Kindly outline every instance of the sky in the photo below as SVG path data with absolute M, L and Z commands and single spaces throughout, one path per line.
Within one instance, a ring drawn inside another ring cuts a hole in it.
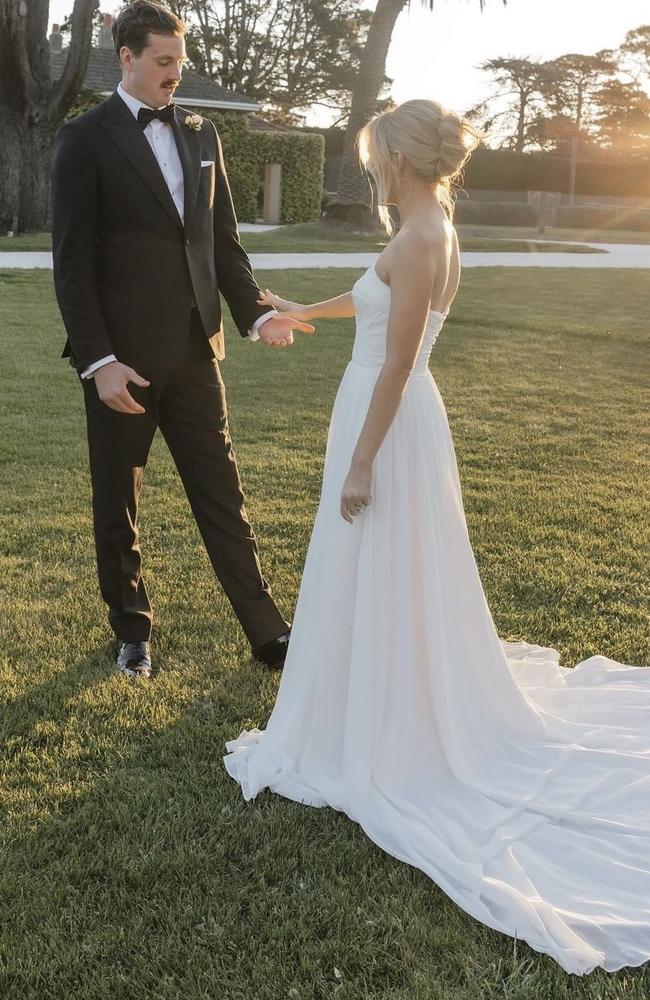
M 650 0 L 509 0 L 505 8 L 500 0 L 488 0 L 481 14 L 478 0 L 434 0 L 434 13 L 429 13 L 418 0 L 413 1 L 398 19 L 387 63 L 387 75 L 393 78 L 391 95 L 397 103 L 416 97 L 432 98 L 462 113 L 485 96 L 489 76 L 476 67 L 484 60 L 498 56 L 511 56 L 549 59 L 568 52 L 593 53 L 603 48 L 616 48 L 628 30 L 650 22 Z M 50 0 L 50 23 L 62 20 L 72 7 L 72 0 Z M 105 0 L 101 7 L 102 12 L 115 13 L 123 4 Z M 326 124 L 313 118 L 309 124 Z

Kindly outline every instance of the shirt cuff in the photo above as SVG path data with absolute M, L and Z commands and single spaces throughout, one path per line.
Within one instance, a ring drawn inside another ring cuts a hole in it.
M 256 319 L 248 331 L 248 336 L 251 341 L 255 341 L 259 340 L 258 329 L 265 321 L 279 314 L 277 310 L 271 310 Z
M 106 364 L 118 360 L 114 355 L 109 355 L 95 362 L 86 368 L 81 374 L 81 378 L 85 379 L 90 377 L 95 371 Z

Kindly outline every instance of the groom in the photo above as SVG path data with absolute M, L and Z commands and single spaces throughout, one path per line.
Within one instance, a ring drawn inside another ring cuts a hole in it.
M 56 135 L 52 167 L 52 225 L 55 291 L 68 337 L 64 352 L 80 376 L 85 400 L 99 584 L 118 643 L 117 666 L 130 677 L 150 677 L 152 612 L 142 575 L 137 524 L 138 502 L 143 472 L 155 431 L 159 426 L 172 455 L 213 566 L 257 658 L 270 666 L 283 665 L 291 628 L 274 603 L 261 570 L 255 537 L 247 516 L 228 426 L 225 392 L 218 363 L 225 355 L 219 292 L 223 295 L 241 335 L 277 348 L 292 343 L 292 329 L 314 330 L 258 304 L 260 293 L 239 236 L 219 138 L 212 123 L 170 103 L 185 61 L 185 25 L 168 9 L 146 0 L 137 0 L 123 9 L 112 26 L 115 48 L 122 67 L 122 81 L 111 98 L 63 126 Z

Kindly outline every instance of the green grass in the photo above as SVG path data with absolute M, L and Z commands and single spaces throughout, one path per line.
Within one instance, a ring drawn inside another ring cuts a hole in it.
M 461 249 L 467 252 L 548 252 L 597 253 L 602 251 L 581 245 L 579 241 L 650 243 L 650 234 L 625 232 L 616 235 L 611 231 L 591 231 L 549 230 L 542 236 L 533 228 L 458 226 Z M 381 252 L 388 239 L 380 233 L 371 235 L 324 223 L 304 223 L 266 232 L 242 232 L 241 239 L 248 252 L 291 252 L 296 253 L 319 252 Z M 49 233 L 35 233 L 9 238 L 0 236 L 0 251 L 47 251 L 51 249 L 51 237 Z
M 22 234 L 12 237 L 0 236 L 0 252 L 42 251 L 51 251 L 51 234 L 47 232 L 33 233 Z
M 387 244 L 387 237 L 382 235 L 369 235 L 322 223 L 289 226 L 263 233 L 242 232 L 241 239 L 248 252 L 291 252 L 295 253 L 315 251 L 325 252 L 381 252 Z M 465 232 L 464 227 L 458 226 L 460 248 L 464 251 L 501 252 L 553 252 L 561 249 L 566 252 L 597 253 L 602 251 L 577 244 L 564 244 L 560 242 L 551 242 L 538 237 L 533 245 L 525 241 L 528 237 L 505 239 L 500 238 L 499 227 L 493 227 L 492 233 L 474 236 Z
M 12 1000 L 369 1000 L 536 1000 L 648 998 L 650 969 L 571 978 L 547 957 L 472 920 L 423 875 L 383 853 L 343 814 L 301 806 L 267 792 L 247 804 L 221 764 L 225 740 L 268 719 L 280 676 L 250 662 L 246 642 L 212 574 L 169 456 L 157 438 L 145 477 L 141 523 L 145 570 L 156 615 L 155 654 L 161 673 L 149 684 L 133 685 L 113 670 L 111 639 L 96 586 L 82 399 L 74 372 L 58 358 L 64 337 L 47 272 L 0 272 L 3 318 L 0 328 L 1 373 L 0 636 L 0 799 L 3 821 L 0 876 L 0 997 Z M 650 290 L 634 271 L 469 271 L 431 361 L 455 438 L 469 528 L 490 606 L 501 636 L 555 645 L 569 664 L 599 651 L 629 663 L 650 663 L 648 559 L 648 323 Z M 235 445 L 266 572 L 282 610 L 290 617 L 318 498 L 329 411 L 352 345 L 352 321 L 320 323 L 316 337 L 299 338 L 291 351 L 268 351 L 229 332 L 225 375 Z M 320 299 L 347 289 L 359 271 L 259 272 L 259 281 L 299 300 Z
M 486 239 L 519 239 L 546 240 L 559 242 L 568 241 L 590 243 L 626 243 L 644 245 L 650 243 L 650 232 L 633 230 L 597 229 L 567 229 L 556 227 L 548 227 L 543 234 L 538 233 L 537 227 L 502 227 L 473 224 L 458 226 L 459 233 L 463 234 L 465 238 Z
M 277 230 L 257 233 L 245 232 L 241 234 L 242 241 L 248 252 L 308 252 L 312 251 L 343 252 L 363 251 L 368 252 L 381 252 L 387 244 L 387 237 L 381 234 L 371 235 L 357 232 L 325 223 L 310 223 L 283 227 Z M 502 240 L 498 227 L 493 227 L 493 232 L 475 236 L 464 232 L 464 227 L 458 226 L 460 249 L 467 251 L 500 252 L 533 250 L 540 252 L 547 252 L 565 248 L 561 243 L 552 244 L 538 238 L 534 248 L 523 242 L 526 238 Z M 567 252 L 601 252 L 578 244 L 566 244 Z
M 598 254 L 608 252 L 602 249 L 588 246 L 577 243 L 568 243 L 556 242 L 539 238 L 535 240 L 497 239 L 493 240 L 469 237 L 463 234 L 458 240 L 463 251 L 497 252 L 501 253 L 510 252 L 551 253 L 557 252 L 587 254 Z

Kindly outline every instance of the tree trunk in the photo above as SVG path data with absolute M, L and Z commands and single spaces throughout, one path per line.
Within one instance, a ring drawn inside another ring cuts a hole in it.
M 62 77 L 54 83 L 51 79 L 50 52 L 47 33 L 50 0 L 0 0 L 0 172 L 0 230 L 21 232 L 42 230 L 46 227 L 49 213 L 49 172 L 53 137 L 83 85 L 90 51 L 93 13 L 100 0 L 75 0 L 72 15 L 72 31 L 68 56 Z
M 520 89 L 519 92 L 519 102 L 515 150 L 518 154 L 524 151 L 526 137 L 525 133 L 526 129 L 526 111 L 528 98 L 529 94 Z
M 0 149 L 0 232 L 11 231 L 41 231 L 46 228 L 49 214 L 49 169 L 53 139 L 55 131 L 50 125 L 46 114 L 37 119 L 35 114 L 26 117 L 7 114 L 6 109 L 0 106 L 0 134 L 4 137 Z
M 50 167 L 55 130 L 47 123 L 38 127 L 28 129 L 23 138 L 23 150 L 20 195 L 19 231 L 39 232 L 50 227 Z
M 359 167 L 356 146 L 356 135 L 359 129 L 368 122 L 375 112 L 385 76 L 385 66 L 390 43 L 397 18 L 406 5 L 406 0 L 379 0 L 371 21 L 369 31 L 352 97 L 351 110 L 339 172 L 336 197 L 327 210 L 328 218 L 346 220 L 369 224 L 372 220 L 370 205 L 370 187 Z
M 20 179 L 23 144 L 20 135 L 20 124 L 8 111 L 5 107 L 0 106 L 0 133 L 3 137 L 3 141 L 0 145 L 0 234 L 4 234 L 8 230 L 17 229 L 20 212 Z

